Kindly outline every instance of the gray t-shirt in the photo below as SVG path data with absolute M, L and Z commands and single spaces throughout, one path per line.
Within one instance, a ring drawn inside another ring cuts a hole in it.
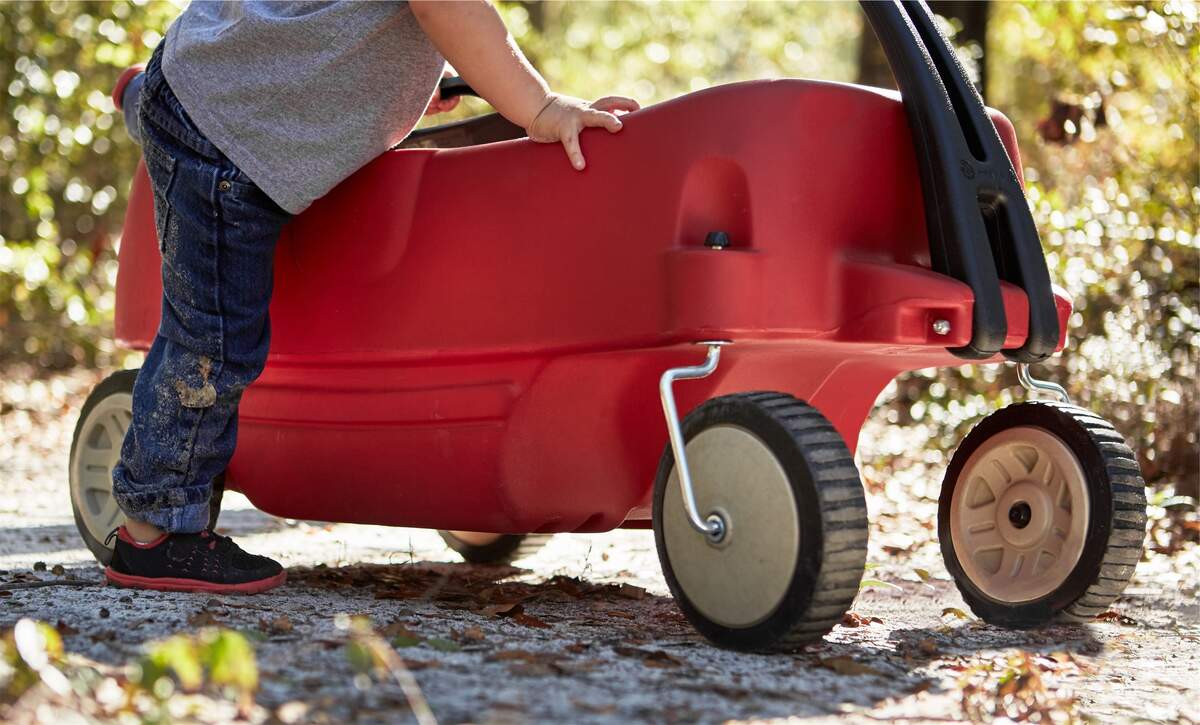
M 446 63 L 419 26 L 406 2 L 361 2 L 343 0 L 308 2 L 272 2 L 261 0 L 218 2 L 194 0 L 167 31 L 162 68 L 169 85 L 200 130 L 283 209 L 296 214 L 358 169 L 403 139 L 421 118 Z

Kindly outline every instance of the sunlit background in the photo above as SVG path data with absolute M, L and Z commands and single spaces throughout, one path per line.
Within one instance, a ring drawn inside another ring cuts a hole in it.
M 1200 338 L 1197 134 L 1200 75 L 1196 3 L 1173 2 L 933 2 L 990 105 L 1003 110 L 1016 123 L 1031 203 L 1055 281 L 1069 291 L 1076 305 L 1069 349 L 1039 372 L 1066 385 L 1076 402 L 1105 413 L 1131 441 L 1161 502 L 1176 493 L 1196 496 L 1198 475 L 1196 365 Z M 138 154 L 107 94 L 126 65 L 144 61 L 182 6 L 167 2 L 59 2 L 0 3 L 0 178 L 0 369 L 9 381 L 75 366 L 111 368 L 138 364 L 110 340 L 117 247 L 129 183 Z M 650 104 L 719 83 L 767 77 L 809 77 L 890 85 L 887 68 L 855 2 L 506 3 L 501 6 L 510 30 L 556 90 L 586 97 L 620 92 Z M 996 407 L 1022 397 L 1010 366 L 967 367 L 908 375 L 886 390 L 875 418 L 917 431 L 937 458 L 963 438 L 966 426 Z M 484 112 L 483 102 L 469 101 L 454 116 Z M 780 143 L 806 130 L 780 127 Z

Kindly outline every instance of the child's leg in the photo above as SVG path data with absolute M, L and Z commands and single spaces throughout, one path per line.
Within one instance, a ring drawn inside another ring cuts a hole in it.
M 156 220 L 163 260 L 163 305 L 159 331 L 134 386 L 133 416 L 114 474 L 114 496 L 128 517 L 173 534 L 194 534 L 207 528 L 211 481 L 224 470 L 236 445 L 237 410 L 242 392 L 263 370 L 269 345 L 268 307 L 271 295 L 273 251 L 288 216 L 198 132 L 162 78 L 156 57 L 148 67 L 141 105 L 143 150 L 154 191 Z M 119 542 L 112 569 L 130 575 L 132 552 Z M 143 575 L 184 580 L 202 572 L 170 571 Z

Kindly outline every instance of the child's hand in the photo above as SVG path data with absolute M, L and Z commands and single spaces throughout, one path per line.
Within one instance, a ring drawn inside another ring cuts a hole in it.
M 451 111 L 459 104 L 460 98 L 456 97 L 448 99 L 442 99 L 440 93 L 440 87 L 434 89 L 433 95 L 423 115 L 429 116 Z M 443 72 L 443 78 L 453 77 L 454 74 L 449 70 Z
M 552 93 L 545 105 L 526 130 L 529 138 L 535 142 L 544 143 L 561 142 L 575 170 L 584 170 L 585 164 L 578 137 L 584 127 L 603 127 L 613 134 L 621 130 L 622 122 L 613 112 L 618 111 L 631 112 L 639 109 L 638 102 L 630 98 L 615 96 L 605 97 L 590 104 L 582 99 Z

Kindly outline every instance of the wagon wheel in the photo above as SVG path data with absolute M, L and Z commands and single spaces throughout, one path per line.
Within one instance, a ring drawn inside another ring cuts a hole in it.
M 663 453 L 653 489 L 653 520 L 656 542 L 666 581 L 685 616 L 703 635 L 720 646 L 741 650 L 788 649 L 824 637 L 852 605 L 865 569 L 867 526 L 864 492 L 851 455 L 839 433 L 817 409 L 785 393 L 759 392 L 723 396 L 704 403 L 683 420 L 685 447 L 701 515 L 717 514 L 726 524 L 725 537 L 715 542 L 689 525 L 671 447 Z
M 1034 627 L 1058 618 L 1087 620 L 1106 610 L 1130 581 L 1142 552 L 1146 520 L 1144 483 L 1133 452 L 1109 423 L 1088 410 L 1060 403 L 1028 402 L 1001 409 L 975 427 L 955 453 L 944 480 L 939 507 L 939 536 L 945 562 L 968 606 L 986 622 L 1011 627 Z
M 116 372 L 97 385 L 84 403 L 72 438 L 69 466 L 69 485 L 74 518 L 78 530 L 85 544 L 101 564 L 108 565 L 113 549 L 104 542 L 109 533 L 124 522 L 125 518 L 112 493 L 112 472 L 119 458 L 121 446 L 132 417 L 132 394 L 138 370 L 125 370 Z M 213 492 L 210 504 L 210 527 L 215 526 L 223 491 L 223 475 L 213 481 Z
M 475 532 L 438 530 L 438 532 L 449 548 L 460 554 L 467 563 L 504 565 L 531 556 L 543 547 L 553 536 L 549 534 L 491 534 Z

